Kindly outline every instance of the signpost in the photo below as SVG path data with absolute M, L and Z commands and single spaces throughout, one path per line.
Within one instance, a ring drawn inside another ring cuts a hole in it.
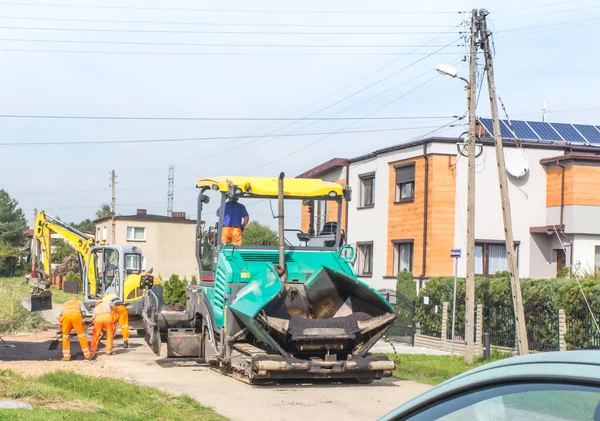
M 457 278 L 458 264 L 458 260 L 461 256 L 461 249 L 451 249 L 450 257 L 455 259 L 454 283 L 453 290 L 453 300 L 452 315 L 451 351 L 451 359 L 453 359 L 454 351 L 455 322 L 456 302 L 456 290 Z

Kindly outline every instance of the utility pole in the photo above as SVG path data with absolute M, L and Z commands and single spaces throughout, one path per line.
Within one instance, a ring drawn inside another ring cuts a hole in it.
M 115 220 L 116 214 L 116 175 L 115 170 L 111 170 L 111 175 L 112 199 L 111 209 L 112 223 L 112 244 L 116 244 L 116 218 Z
M 168 197 L 167 216 L 171 217 L 172 215 L 173 209 L 174 187 L 174 165 L 170 165 L 169 167 L 168 184 Z
M 528 354 L 528 342 L 518 269 L 514 248 L 511 212 L 508 190 L 508 186 L 502 140 L 500 128 L 500 123 L 498 115 L 497 95 L 494 80 L 494 73 L 492 59 L 486 22 L 487 10 L 483 9 L 480 12 L 481 23 L 480 36 L 482 40 L 486 67 L 491 110 L 491 114 L 493 122 L 494 139 L 502 207 L 508 264 L 515 317 L 518 349 L 519 355 L 524 355 Z
M 473 8 L 471 22 L 470 53 L 470 76 L 468 86 L 468 95 L 469 125 L 467 143 L 468 160 L 467 203 L 467 233 L 466 256 L 467 263 L 466 272 L 465 323 L 465 336 L 466 344 L 464 356 L 465 361 L 469 364 L 473 363 L 474 353 L 475 283 L 474 275 L 475 267 L 475 177 L 476 119 L 476 111 L 475 107 L 477 79 L 477 67 L 476 58 L 477 56 L 478 14 L 477 10 Z

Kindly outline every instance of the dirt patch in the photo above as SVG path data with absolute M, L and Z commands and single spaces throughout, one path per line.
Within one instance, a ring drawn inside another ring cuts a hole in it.
M 64 399 L 58 399 L 60 398 L 53 399 L 44 398 L 40 399 L 37 399 L 33 402 L 29 402 L 36 408 L 51 409 L 62 410 L 66 407 L 70 410 L 80 412 L 91 412 L 104 408 L 101 406 L 94 402 L 89 401 L 73 400 L 71 399 L 66 403 Z

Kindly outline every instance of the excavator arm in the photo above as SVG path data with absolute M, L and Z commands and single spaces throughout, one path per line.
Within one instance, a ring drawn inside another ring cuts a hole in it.
M 37 214 L 33 230 L 32 259 L 32 273 L 29 283 L 32 288 L 32 293 L 30 297 L 25 297 L 23 304 L 32 311 L 39 311 L 44 309 L 51 308 L 51 293 L 46 290 L 50 287 L 51 261 L 51 234 L 56 233 L 75 248 L 79 259 L 82 279 L 85 279 L 85 270 L 89 269 L 86 263 L 88 254 L 94 243 L 94 237 L 78 230 L 46 214 L 43 210 Z M 95 286 L 95 275 L 92 267 L 89 271 L 89 282 Z

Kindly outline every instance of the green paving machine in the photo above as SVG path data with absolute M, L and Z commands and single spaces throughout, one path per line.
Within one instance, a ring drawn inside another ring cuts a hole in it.
M 196 256 L 200 272 L 199 285 L 187 285 L 185 310 L 175 311 L 165 304 L 162 297 L 149 290 L 144 303 L 143 318 L 147 342 L 158 356 L 161 351 L 161 343 L 167 341 L 167 358 L 197 357 L 222 372 L 255 384 L 275 382 L 284 379 L 324 379 L 347 380 L 365 383 L 391 375 L 395 365 L 384 354 L 370 354 L 369 350 L 384 334 L 396 317 L 393 307 L 375 290 L 357 278 L 352 266 L 354 248 L 341 244 L 342 203 L 350 199 L 351 191 L 347 186 L 315 179 L 285 179 L 283 173 L 277 178 L 221 177 L 199 180 L 198 217 Z M 252 199 L 278 201 L 278 238 L 265 239 L 263 246 L 244 246 L 222 243 L 223 211 L 216 226 L 207 227 L 202 221 L 203 209 L 210 201 L 209 191 L 218 193 L 222 210 L 229 198 L 240 198 L 247 204 Z M 330 210 L 337 210 L 337 223 L 329 225 L 335 233 L 328 232 L 324 242 L 310 229 L 309 233 L 285 228 L 284 205 L 292 201 L 311 208 L 315 201 L 323 201 L 330 205 Z

